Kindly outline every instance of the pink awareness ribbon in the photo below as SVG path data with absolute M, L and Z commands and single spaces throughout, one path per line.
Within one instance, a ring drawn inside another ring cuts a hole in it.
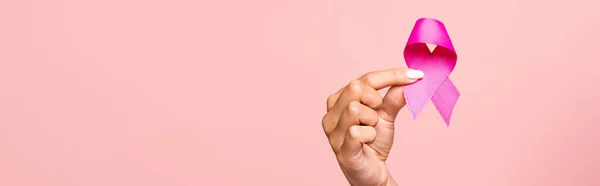
M 406 45 L 404 52 L 404 58 L 409 68 L 423 71 L 425 75 L 422 79 L 405 87 L 404 92 L 408 107 L 413 119 L 416 119 L 430 99 L 437 109 L 448 127 L 451 115 L 460 94 L 449 78 L 449 76 L 455 67 L 457 59 L 457 55 L 445 27 L 443 23 L 435 19 L 425 18 L 417 20 Z M 437 46 L 431 53 L 426 44 L 433 44 Z

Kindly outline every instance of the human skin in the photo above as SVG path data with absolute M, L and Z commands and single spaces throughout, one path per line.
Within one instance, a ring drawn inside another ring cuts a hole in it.
M 351 186 L 396 186 L 396 183 L 388 171 L 385 164 L 393 144 L 394 132 L 394 121 L 399 111 L 406 103 L 403 93 L 403 86 L 416 82 L 425 75 L 421 71 L 401 68 L 392 69 L 370 72 L 352 81 L 337 92 L 329 96 L 327 100 L 327 113 L 323 116 L 322 125 L 342 171 Z M 388 87 L 391 87 L 383 97 L 377 91 Z

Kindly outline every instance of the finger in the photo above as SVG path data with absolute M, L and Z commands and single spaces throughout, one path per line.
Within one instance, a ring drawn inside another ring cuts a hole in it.
M 350 127 L 354 125 L 359 125 L 374 126 L 378 123 L 379 119 L 378 115 L 376 111 L 370 108 L 355 101 L 352 101 L 348 106 L 342 113 L 340 117 L 339 121 L 332 130 L 329 126 L 330 131 L 326 130 L 326 134 L 329 134 L 330 138 L 330 142 L 333 144 L 342 144 L 345 135 Z
M 373 108 L 377 108 L 381 105 L 382 101 L 382 96 L 374 89 L 364 85 L 363 83 L 357 80 L 354 80 L 345 88 L 339 97 L 333 108 L 328 112 L 332 112 L 333 116 L 339 117 L 343 111 L 348 105 L 352 101 L 357 101 L 369 107 Z
M 405 97 L 403 91 L 404 86 L 394 86 L 390 88 L 386 94 L 383 99 L 383 103 L 382 104 L 378 110 L 379 117 L 383 118 L 382 119 L 391 123 L 394 123 L 397 115 L 400 110 L 406 105 L 406 102 Z
M 339 89 L 336 93 L 329 96 L 327 100 L 327 111 L 332 110 L 330 109 L 334 106 L 338 99 L 341 93 L 344 89 L 345 88 L 340 88 L 342 89 Z
M 397 68 L 391 69 L 371 72 L 366 74 L 359 78 L 359 80 L 368 86 L 373 88 L 373 89 L 377 90 L 392 86 L 404 85 L 412 83 L 418 80 L 423 77 L 423 72 L 418 70 L 409 69 L 403 68 Z
M 423 72 L 417 70 L 401 68 L 391 69 L 371 72 L 366 74 L 362 76 L 357 79 L 367 86 L 372 88 L 376 91 L 390 86 L 397 85 L 403 85 L 412 83 L 423 77 Z M 338 100 L 344 89 L 340 89 L 339 91 L 329 97 L 327 101 L 327 110 L 329 111 L 335 104 Z
M 381 106 L 377 111 L 380 119 L 378 123 L 375 127 L 377 131 L 377 139 L 369 146 L 379 154 L 389 154 L 391 148 L 393 144 L 395 134 L 395 120 L 398 113 L 406 104 L 406 101 L 404 96 L 403 91 L 404 86 L 392 86 L 388 91 L 384 97 L 383 102 Z
M 376 139 L 377 133 L 374 127 L 370 126 L 366 126 L 354 125 L 347 131 L 345 138 L 340 150 L 342 156 L 346 159 L 352 159 L 356 157 L 361 152 L 363 144 L 372 142 Z
M 324 115 L 322 119 L 322 127 L 326 135 L 329 137 L 331 133 L 335 128 L 335 127 L 337 124 L 336 119 L 330 114 L 332 113 L 328 113 Z
M 339 121 L 334 130 L 339 133 L 344 134 L 351 126 L 356 125 L 360 125 L 375 126 L 379 120 L 378 113 L 374 110 L 370 108 L 355 101 L 351 101 L 341 115 Z

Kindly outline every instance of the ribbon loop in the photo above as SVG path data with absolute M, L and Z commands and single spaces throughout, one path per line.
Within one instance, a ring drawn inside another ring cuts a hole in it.
M 415 24 L 404 51 L 404 58 L 409 68 L 423 71 L 425 75 L 421 80 L 405 87 L 404 92 L 409 110 L 414 120 L 419 114 L 430 99 L 448 126 L 449 124 L 453 109 L 460 95 L 460 94 L 449 78 L 449 76 L 455 67 L 457 59 L 456 53 L 449 36 L 443 23 L 435 19 L 425 18 L 420 18 Z M 426 44 L 433 44 L 438 46 L 431 53 Z

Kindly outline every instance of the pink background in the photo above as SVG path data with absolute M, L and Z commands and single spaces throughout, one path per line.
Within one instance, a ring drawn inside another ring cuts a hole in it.
M 600 21 L 599 4 L 592 0 L 515 0 L 493 1 L 469 0 L 377 0 L 262 0 L 258 1 L 126 0 L 89 1 L 67 0 L 5 0 L 0 2 L 0 186 L 140 186 L 257 185 L 266 186 L 347 185 L 322 131 L 320 120 L 325 111 L 325 98 L 351 80 L 368 71 L 405 66 L 401 52 L 415 21 L 422 16 L 441 19 L 446 25 L 459 55 L 458 64 L 451 77 L 462 94 L 455 110 L 450 127 L 446 127 L 431 103 L 415 122 L 404 109 L 398 118 L 396 143 L 388 163 L 393 175 L 401 186 L 600 186 L 600 113 L 599 59 Z

